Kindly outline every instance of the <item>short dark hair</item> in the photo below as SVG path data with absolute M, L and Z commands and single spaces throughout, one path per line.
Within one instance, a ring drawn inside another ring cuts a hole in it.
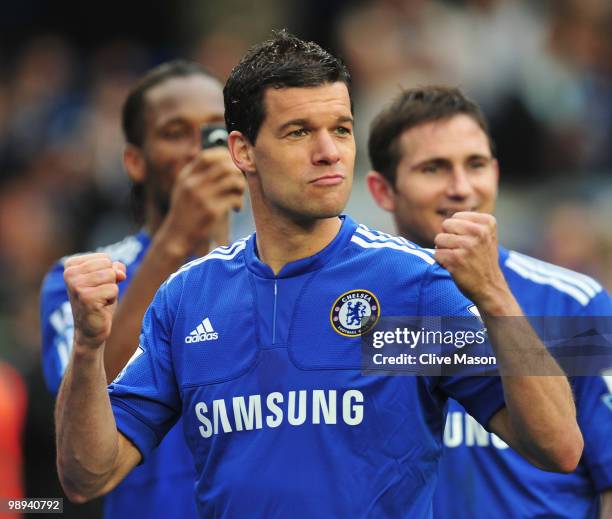
M 157 66 L 146 73 L 131 89 L 123 105 L 122 112 L 122 129 L 127 142 L 141 148 L 144 138 L 144 126 L 145 98 L 147 91 L 169 79 L 199 75 L 219 81 L 213 74 L 200 64 L 183 60 L 174 60 Z
M 462 93 L 458 88 L 442 86 L 426 86 L 402 91 L 371 123 L 368 144 L 368 152 L 373 169 L 382 174 L 391 184 L 395 185 L 397 167 L 401 158 L 401 151 L 399 145 L 400 136 L 407 130 L 425 123 L 449 118 L 456 115 L 463 114 L 468 115 L 477 123 L 487 136 L 492 154 L 495 154 L 495 147 L 489 131 L 487 120 L 478 105 Z
M 183 60 L 175 60 L 158 65 L 147 72 L 130 90 L 122 108 L 122 128 L 126 142 L 138 147 L 142 147 L 145 133 L 145 121 L 146 95 L 149 90 L 165 81 L 175 78 L 181 78 L 200 75 L 218 81 L 217 77 L 200 64 Z M 142 225 L 144 221 L 144 184 L 132 183 L 130 194 L 130 204 L 132 214 L 137 224 Z
M 334 56 L 313 42 L 305 42 L 284 30 L 273 32 L 272 38 L 252 47 L 231 72 L 224 89 L 225 117 L 228 132 L 236 130 L 241 132 L 254 144 L 265 116 L 264 95 L 267 88 L 308 87 L 319 86 L 326 83 L 344 82 L 350 91 L 351 78 L 348 70 L 341 59 Z

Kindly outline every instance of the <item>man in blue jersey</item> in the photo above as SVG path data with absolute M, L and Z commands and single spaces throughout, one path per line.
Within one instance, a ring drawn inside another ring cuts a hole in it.
M 227 217 L 229 209 L 240 207 L 244 183 L 243 177 L 233 164 L 226 148 L 201 150 L 199 129 L 204 125 L 223 124 L 222 84 L 198 64 L 180 61 L 163 64 L 151 70 L 131 89 L 123 108 L 123 128 L 126 141 L 124 164 L 132 183 L 136 215 L 143 228 L 139 233 L 103 249 L 112 258 L 125 264 L 129 277 L 120 290 L 121 303 L 117 309 L 111 335 L 106 344 L 104 360 L 107 379 L 111 381 L 135 352 L 143 316 L 160 284 L 192 255 L 205 253 L 214 241 L 227 241 Z M 195 470 L 183 436 L 182 426 L 177 424 L 147 461 L 135 470 L 105 499 L 104 512 L 108 518 L 135 517 L 183 518 L 197 516 L 194 494 Z M 64 279 L 65 259 L 58 262 L 45 278 L 41 296 L 41 315 L 43 342 L 43 367 L 49 390 L 57 392 L 72 349 L 73 318 Z
M 378 205 L 393 214 L 399 232 L 405 237 L 427 247 L 433 247 L 453 216 L 464 211 L 493 214 L 497 194 L 498 166 L 486 121 L 479 107 L 455 88 L 428 87 L 403 91 L 372 123 L 368 149 L 374 170 L 368 176 L 368 186 Z M 611 392 L 604 377 L 576 377 L 573 381 L 580 425 L 585 439 L 584 455 L 577 469 L 571 475 L 545 472 L 529 464 L 498 437 L 485 431 L 454 399 L 450 401 L 444 440 L 445 446 L 434 504 L 434 516 L 472 519 L 496 517 L 528 519 L 533 517 L 586 518 L 597 517 L 599 494 L 603 494 L 602 517 L 611 517 L 612 471 L 612 449 L 609 444 L 612 433 L 612 411 L 606 404 L 606 397 Z M 612 316 L 612 305 L 608 295 L 597 282 L 587 277 L 499 247 L 499 266 L 525 314 L 535 316 Z
M 198 508 L 203 517 L 430 517 L 446 402 L 450 395 L 463 403 L 478 419 L 537 464 L 550 470 L 573 471 L 583 449 L 569 385 L 565 377 L 396 377 L 362 376 L 360 336 L 365 329 L 351 318 L 356 307 L 371 325 L 382 315 L 470 316 L 473 304 L 457 290 L 450 275 L 425 250 L 359 225 L 341 213 L 350 194 L 355 154 L 348 71 L 340 61 L 313 43 L 306 43 L 284 32 L 250 49 L 231 74 L 223 91 L 231 157 L 248 182 L 257 233 L 183 266 L 161 286 L 145 316 L 139 348 L 126 370 L 107 389 L 101 360 L 124 267 L 101 253 L 67 260 L 65 274 L 75 316 L 74 346 L 56 407 L 59 476 L 70 499 L 82 502 L 110 490 L 154 448 L 180 415 L 196 466 Z M 516 368 L 515 348 L 521 343 L 540 351 L 549 373 L 562 374 L 525 321 L 513 330 L 501 330 L 491 315 L 516 315 L 521 312 L 503 281 L 490 269 L 491 219 L 480 217 L 460 223 L 449 238 L 470 235 L 483 260 L 465 264 L 452 248 L 441 249 L 436 256 L 452 270 L 456 282 L 480 309 L 501 366 Z

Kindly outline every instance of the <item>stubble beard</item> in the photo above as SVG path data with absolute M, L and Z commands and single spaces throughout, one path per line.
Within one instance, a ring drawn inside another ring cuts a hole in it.
M 346 206 L 347 200 L 343 202 L 339 201 L 334 204 L 323 204 L 319 205 L 315 204 L 312 205 L 300 203 L 298 200 L 293 203 L 273 203 L 273 206 L 278 214 L 298 224 L 303 225 L 313 224 L 317 221 L 338 217 L 344 210 Z

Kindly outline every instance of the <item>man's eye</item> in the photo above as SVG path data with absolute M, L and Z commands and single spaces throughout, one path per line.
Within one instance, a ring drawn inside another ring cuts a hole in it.
M 302 137 L 306 135 L 307 134 L 307 130 L 305 128 L 302 128 L 291 131 L 288 135 L 291 137 Z
M 470 164 L 470 168 L 473 169 L 480 169 L 486 166 L 486 163 L 483 161 L 475 161 L 471 163 Z
M 164 138 L 172 140 L 176 140 L 184 138 L 187 134 L 188 133 L 185 129 L 181 128 L 170 128 L 163 131 L 162 134 Z
M 434 164 L 426 164 L 422 169 L 423 172 L 425 173 L 429 173 L 431 174 L 436 173 L 440 170 L 439 169 L 438 165 Z
M 349 135 L 353 132 L 352 131 L 350 128 L 342 126 L 341 126 L 337 128 L 336 129 L 336 133 L 340 135 Z

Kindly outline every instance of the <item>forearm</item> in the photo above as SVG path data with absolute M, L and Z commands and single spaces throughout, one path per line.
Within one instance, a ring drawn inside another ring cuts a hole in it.
M 564 373 L 542 343 L 524 316 L 518 304 L 510 293 L 509 297 L 501 296 L 496 299 L 495 305 L 487 305 L 481 313 L 491 342 L 496 354 L 498 366 L 502 375 L 502 381 L 508 414 L 507 419 L 519 451 L 532 462 L 544 469 L 565 471 L 572 470 L 579 460 L 582 449 L 582 437 L 576 421 L 576 412 L 570 385 Z M 545 374 L 534 377 L 533 373 Z
M 475 303 L 485 324 L 490 341 L 495 351 L 503 385 L 506 406 L 490 419 L 489 428 L 536 465 L 549 470 L 572 471 L 580 459 L 583 442 L 576 420 L 576 413 L 569 384 L 561 369 L 545 348 L 524 316 L 500 269 L 495 218 L 487 214 L 471 212 L 459 212 L 442 222 L 442 231 L 435 238 L 437 261 L 451 273 L 457 285 L 465 295 Z M 545 376 L 529 376 L 530 373 Z
M 106 377 L 103 364 L 103 350 L 85 349 L 75 343 L 71 360 L 66 371 L 59 393 L 55 410 L 58 472 L 62 486 L 71 500 L 82 502 L 101 494 L 113 476 L 118 458 L 118 434 L 106 387 Z

